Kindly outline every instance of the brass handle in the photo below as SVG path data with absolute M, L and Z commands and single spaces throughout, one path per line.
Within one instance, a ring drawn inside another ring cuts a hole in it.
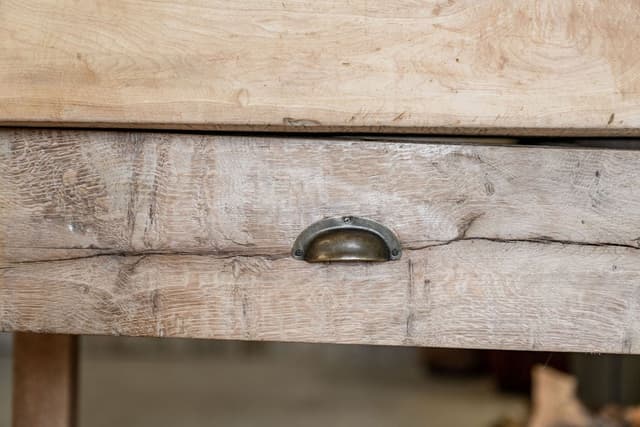
M 314 223 L 305 229 L 297 238 L 292 249 L 293 258 L 310 262 L 360 261 L 377 262 L 400 259 L 401 255 L 401 247 L 398 240 L 392 231 L 386 227 L 374 221 L 362 218 L 350 216 L 323 219 Z

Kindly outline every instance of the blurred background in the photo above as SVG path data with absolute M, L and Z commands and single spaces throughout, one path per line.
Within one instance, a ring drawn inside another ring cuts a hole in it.
M 630 405 L 640 402 L 640 359 L 630 356 L 431 349 L 373 346 L 242 342 L 224 341 L 112 337 L 82 337 L 80 342 L 79 427 L 134 426 L 141 427 L 222 425 L 227 426 L 271 426 L 294 425 L 317 426 L 446 426 L 489 427 L 526 425 L 531 409 L 531 372 L 533 365 L 545 366 L 570 374 L 564 377 L 578 382 L 577 396 L 586 408 L 595 411 L 613 404 Z M 11 390 L 11 334 L 0 334 L 0 427 L 10 426 Z

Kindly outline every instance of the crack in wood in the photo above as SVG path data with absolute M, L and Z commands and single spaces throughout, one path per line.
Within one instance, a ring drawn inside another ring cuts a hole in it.
M 18 265 L 36 264 L 79 260 L 102 257 L 130 257 L 153 256 L 191 256 L 210 257 L 216 259 L 249 258 L 262 258 L 270 260 L 280 260 L 290 257 L 289 252 L 258 253 L 251 253 L 216 251 L 165 251 L 159 250 L 133 251 L 113 250 L 106 248 L 57 247 L 53 248 L 39 247 L 43 249 L 78 250 L 100 250 L 105 252 L 85 255 L 41 260 L 9 261 L 6 266 L 0 266 L 0 270 L 6 270 Z M 417 246 L 403 246 L 404 251 L 418 251 L 431 248 L 445 246 L 459 242 L 468 241 L 485 241 L 508 244 L 539 244 L 548 245 L 552 244 L 593 247 L 616 247 L 629 249 L 640 250 L 640 246 L 636 246 L 628 244 L 604 242 L 582 242 L 547 238 L 511 239 L 480 237 L 460 237 L 445 241 L 435 241 L 429 244 Z M 469 225 L 474 221 L 470 220 Z
M 461 237 L 443 241 L 434 241 L 434 243 L 418 246 L 407 246 L 403 247 L 403 250 L 410 251 L 417 251 L 434 247 L 446 246 L 457 242 L 468 241 L 486 241 L 509 244 L 514 243 L 544 244 L 546 245 L 553 244 L 579 246 L 598 247 L 618 247 L 639 250 L 640 246 L 636 246 L 628 244 L 604 242 L 582 242 L 566 240 L 546 238 L 514 239 L 479 237 Z
M 4 270 L 14 268 L 18 265 L 24 265 L 84 260 L 103 257 L 141 257 L 139 261 L 148 256 L 183 256 L 206 257 L 217 259 L 250 258 L 261 258 L 271 260 L 278 260 L 287 258 L 291 255 L 288 253 L 245 253 L 205 252 L 198 252 L 176 251 L 172 252 L 160 251 L 138 251 L 134 252 L 122 251 L 109 252 L 89 255 L 39 260 L 9 261 L 7 266 L 0 266 L 0 270 Z
M 407 265 L 408 263 L 408 278 L 407 295 L 407 299 L 406 306 L 407 304 L 408 313 L 405 322 L 405 332 L 404 343 L 409 344 L 413 339 L 413 333 L 415 317 L 414 296 L 414 267 L 413 263 L 411 259 L 409 259 Z

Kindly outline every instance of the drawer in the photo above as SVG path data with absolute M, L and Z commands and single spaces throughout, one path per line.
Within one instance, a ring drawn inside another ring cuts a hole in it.
M 0 131 L 0 330 L 15 331 L 350 343 L 640 353 L 640 156 L 637 151 L 570 148 L 471 145 L 430 139 L 377 141 L 157 133 L 5 129 Z M 291 257 L 292 244 L 306 227 L 323 218 L 346 215 L 367 218 L 390 228 L 402 245 L 401 259 L 387 262 L 309 263 Z
M 445 133 L 449 134 L 640 135 L 640 24 L 640 3 L 636 0 L 453 0 L 366 0 L 341 1 L 319 0 L 245 0 L 241 1 L 207 0 L 160 1 L 156 0 L 116 0 L 101 2 L 67 0 L 5 0 L 0 3 L 0 124 L 100 127 L 127 127 L 177 129 Z

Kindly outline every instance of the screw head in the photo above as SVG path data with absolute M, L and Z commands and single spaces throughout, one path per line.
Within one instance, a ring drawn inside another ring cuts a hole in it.
M 352 221 L 352 217 L 350 216 L 347 216 L 343 217 L 343 222 L 346 223 L 350 223 Z
M 395 257 L 399 255 L 399 250 L 396 248 L 395 248 L 391 251 L 391 255 Z
M 297 249 L 294 251 L 294 255 L 298 257 L 301 257 L 303 254 L 303 250 L 301 249 Z

